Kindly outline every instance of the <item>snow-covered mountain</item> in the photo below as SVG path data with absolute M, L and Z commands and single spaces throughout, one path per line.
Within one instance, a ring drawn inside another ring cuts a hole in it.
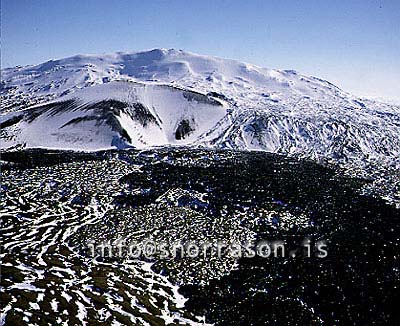
M 143 147 L 168 144 L 205 146 L 210 147 L 261 150 L 321 159 L 330 159 L 342 161 L 371 160 L 397 162 L 400 155 L 400 107 L 353 96 L 330 83 L 315 77 L 308 77 L 291 70 L 278 70 L 262 68 L 249 64 L 175 50 L 158 49 L 150 51 L 93 56 L 81 55 L 32 66 L 2 69 L 1 98 L 1 147 L 6 148 L 14 146 L 61 148 L 91 150 L 108 148 Z

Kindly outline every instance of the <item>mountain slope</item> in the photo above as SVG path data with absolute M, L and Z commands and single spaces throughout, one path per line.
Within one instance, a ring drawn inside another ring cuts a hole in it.
M 39 147 L 88 150 L 106 149 L 112 147 L 122 148 L 133 147 L 139 148 L 157 145 L 179 144 L 184 145 L 194 142 L 205 132 L 214 126 L 226 113 L 225 105 L 221 101 L 208 96 L 170 86 L 154 85 L 121 81 L 115 81 L 107 84 L 95 86 L 77 91 L 71 96 L 66 96 L 59 100 L 45 104 L 41 104 L 19 111 L 8 113 L 3 116 L 2 142 L 7 145 L 12 146 L 19 144 L 25 144 L 29 147 Z
M 49 147 L 91 150 L 127 146 L 142 147 L 170 144 L 199 145 L 210 147 L 263 150 L 321 159 L 330 159 L 343 162 L 355 160 L 378 160 L 398 163 L 400 155 L 400 107 L 354 97 L 326 81 L 313 77 L 304 76 L 294 71 L 266 69 L 235 61 L 199 55 L 175 50 L 157 49 L 151 51 L 94 56 L 77 56 L 48 62 L 34 66 L 10 68 L 2 70 L 1 98 L 2 148 L 24 143 L 28 147 Z M 34 112 L 43 111 L 39 105 L 44 103 L 63 106 L 65 112 L 49 115 L 42 113 L 34 121 L 28 117 Z M 135 116 L 141 109 L 148 120 L 146 124 Z M 185 94 L 196 94 L 194 100 L 185 98 Z M 115 113 L 114 105 L 123 107 Z

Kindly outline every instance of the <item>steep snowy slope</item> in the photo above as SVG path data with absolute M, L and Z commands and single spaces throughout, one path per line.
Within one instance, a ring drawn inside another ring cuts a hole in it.
M 235 61 L 199 55 L 175 50 L 157 49 L 152 51 L 94 56 L 79 56 L 47 62 L 36 66 L 10 68 L 2 70 L 1 99 L 1 122 L 9 121 L 2 125 L 1 147 L 9 147 L 16 144 L 25 144 L 29 147 L 57 147 L 77 149 L 93 149 L 130 146 L 140 147 L 165 144 L 184 144 L 245 149 L 253 149 L 292 154 L 321 159 L 325 158 L 342 161 L 371 159 L 397 162 L 400 155 L 400 108 L 396 106 L 354 97 L 326 81 L 313 77 L 304 76 L 294 71 L 266 69 Z M 26 112 L 19 122 L 11 123 L 10 118 L 19 119 L 21 110 L 38 111 L 28 107 L 48 102 L 73 101 L 68 110 L 52 115 L 42 113 L 34 120 L 27 118 L 30 114 Z M 148 121 L 146 125 L 134 117 L 140 104 L 144 107 Z M 118 105 L 127 106 L 115 115 L 110 100 L 120 101 Z M 192 94 L 184 89 L 203 94 L 197 95 L 195 100 L 186 99 L 184 94 Z M 102 113 L 90 118 L 98 108 L 93 107 L 93 103 L 100 103 Z M 84 122 L 64 124 L 70 120 L 85 116 Z M 179 136 L 181 130 L 186 130 L 185 138 Z
M 105 84 L 83 89 L 76 92 L 59 100 L 37 105 L 24 110 L 8 113 L 3 116 L 2 143 L 7 146 L 14 146 L 20 144 L 24 144 L 29 147 L 40 147 L 89 150 L 106 149 L 113 147 L 121 148 L 134 147 L 140 148 L 157 145 L 177 144 L 184 145 L 195 142 L 204 133 L 211 129 L 226 113 L 224 102 L 205 95 L 169 86 L 154 85 L 121 81 L 115 81 Z

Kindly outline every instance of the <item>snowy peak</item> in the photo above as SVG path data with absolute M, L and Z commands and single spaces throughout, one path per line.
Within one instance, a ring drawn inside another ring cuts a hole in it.
M 0 146 L 5 147 L 23 144 L 29 147 L 51 147 L 75 149 L 95 149 L 126 146 L 141 147 L 170 144 L 199 145 L 210 147 L 261 150 L 321 159 L 331 159 L 342 162 L 372 160 L 399 162 L 400 152 L 400 107 L 355 97 L 330 83 L 315 77 L 304 76 L 295 71 L 262 68 L 251 64 L 170 49 L 156 49 L 151 51 L 97 55 L 80 55 L 32 66 L 9 68 L 2 71 L 0 120 L 3 124 Z M 62 103 L 63 110 L 54 115 L 48 115 L 44 109 L 35 120 L 28 117 L 39 107 L 51 103 Z M 115 104 L 124 108 L 115 111 Z
M 80 55 L 58 60 L 51 60 L 45 63 L 34 66 L 11 68 L 3 70 L 3 88 L 17 88 L 22 92 L 45 96 L 51 95 L 62 96 L 77 89 L 101 83 L 108 80 L 123 79 L 147 82 L 172 83 L 184 87 L 189 87 L 204 92 L 224 90 L 227 95 L 239 94 L 244 103 L 261 94 L 260 103 L 274 103 L 285 100 L 288 96 L 301 98 L 305 96 L 316 99 L 336 96 L 343 93 L 336 87 L 329 83 L 316 78 L 302 76 L 291 70 L 275 70 L 262 68 L 249 64 L 241 63 L 237 61 L 204 56 L 177 50 L 156 49 L 151 51 L 127 53 L 119 53 L 99 56 L 87 55 Z

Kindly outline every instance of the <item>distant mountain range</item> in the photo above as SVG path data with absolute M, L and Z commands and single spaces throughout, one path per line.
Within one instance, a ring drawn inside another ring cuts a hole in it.
M 2 69 L 0 121 L 2 125 L 0 137 L 2 148 L 27 147 L 36 147 L 81 150 L 95 150 L 113 148 L 144 148 L 163 145 L 178 145 L 265 151 L 340 162 L 356 162 L 368 160 L 381 161 L 398 164 L 400 155 L 400 107 L 375 101 L 357 98 L 326 81 L 315 77 L 308 77 L 291 70 L 280 70 L 261 68 L 250 64 L 170 49 L 156 49 L 151 51 L 102 55 L 80 55 L 32 66 Z

